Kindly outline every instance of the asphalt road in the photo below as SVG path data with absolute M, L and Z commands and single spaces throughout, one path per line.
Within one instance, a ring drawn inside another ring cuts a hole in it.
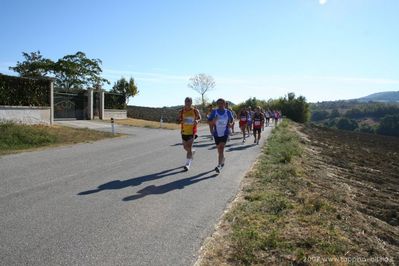
M 190 172 L 181 172 L 185 159 L 178 131 L 161 130 L 126 127 L 117 127 L 118 131 L 125 133 L 127 137 L 104 140 L 92 143 L 73 145 L 0 157 L 0 265 L 192 265 L 195 261 L 203 240 L 212 233 L 214 227 L 226 206 L 238 191 L 240 182 L 259 154 L 261 148 L 251 143 L 243 145 L 238 134 L 233 137 L 226 150 L 226 167 L 218 177 L 213 170 L 217 162 L 213 143 L 207 136 L 206 126 L 201 130 L 196 146 L 195 159 Z M 92 123 L 90 127 L 109 131 L 109 125 Z M 270 133 L 270 128 L 266 128 L 265 135 Z M 75 126 L 83 126 L 78 121 Z

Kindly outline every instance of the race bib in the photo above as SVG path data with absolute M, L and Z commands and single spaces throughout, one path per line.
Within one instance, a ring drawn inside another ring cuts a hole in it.
M 256 126 L 260 126 L 261 124 L 261 122 L 259 121 L 255 121 L 254 125 Z
M 193 125 L 194 123 L 194 118 L 192 117 L 186 117 L 184 120 L 184 124 L 189 125 Z
M 243 122 L 247 121 L 247 118 L 245 117 L 241 117 L 241 121 Z
M 217 126 L 219 127 L 223 127 L 227 126 L 227 122 L 229 122 L 223 119 L 218 119 L 217 122 Z

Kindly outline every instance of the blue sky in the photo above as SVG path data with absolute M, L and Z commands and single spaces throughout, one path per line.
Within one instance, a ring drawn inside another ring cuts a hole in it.
M 278 97 L 292 91 L 313 101 L 357 98 L 374 92 L 399 89 L 399 1 L 395 0 L 243 0 L 141 1 L 70 0 L 66 1 L 34 0 L 1 0 L 0 7 L 2 31 L 0 43 L 0 73 L 14 74 L 7 68 L 22 59 L 21 53 L 39 50 L 44 56 L 55 60 L 67 54 L 83 51 L 91 58 L 100 58 L 103 62 L 103 75 L 113 82 L 122 76 L 135 78 L 141 94 L 130 100 L 131 104 L 149 106 L 165 106 L 181 104 L 186 96 L 199 97 L 196 93 L 187 87 L 189 77 L 198 73 L 212 74 L 216 82 L 215 90 L 207 94 L 210 99 L 223 97 L 234 102 L 240 102 L 250 97 L 265 99 Z

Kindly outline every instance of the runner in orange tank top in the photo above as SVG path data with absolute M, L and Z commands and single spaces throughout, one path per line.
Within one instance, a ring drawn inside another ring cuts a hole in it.
M 188 97 L 185 100 L 185 105 L 181 111 L 180 111 L 178 120 L 181 125 L 181 132 L 182 136 L 183 146 L 187 153 L 186 158 L 186 163 L 184 167 L 187 172 L 190 167 L 193 160 L 193 150 L 192 148 L 194 140 L 197 136 L 197 124 L 200 122 L 201 118 L 200 114 L 198 110 L 192 106 L 192 98 Z

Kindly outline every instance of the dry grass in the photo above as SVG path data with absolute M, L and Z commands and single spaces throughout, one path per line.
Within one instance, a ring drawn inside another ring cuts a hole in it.
M 167 129 L 171 130 L 180 129 L 180 125 L 179 124 L 169 123 L 162 123 L 162 127 L 160 126 L 160 122 L 151 121 L 138 119 L 129 118 L 127 119 L 115 120 L 115 124 L 130 126 L 148 128 L 157 128 Z

